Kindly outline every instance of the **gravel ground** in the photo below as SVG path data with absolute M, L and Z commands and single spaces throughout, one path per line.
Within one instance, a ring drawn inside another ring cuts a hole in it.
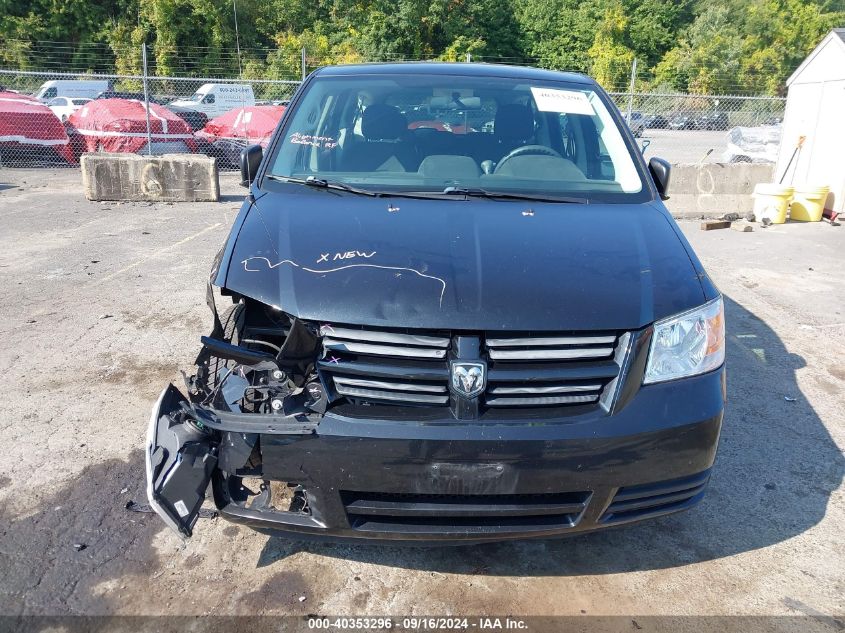
M 726 140 L 727 131 L 686 130 L 676 130 L 646 129 L 637 143 L 641 146 L 645 140 L 650 142 L 645 152 L 646 158 L 661 157 L 673 164 L 696 164 L 700 162 L 712 163 L 723 161 L 723 156 L 727 146 Z
M 5 446 L 0 459 L 0 614 L 455 614 L 822 615 L 845 617 L 845 560 L 843 483 L 845 435 L 845 283 L 845 227 L 793 224 L 743 234 L 731 231 L 700 232 L 697 221 L 681 225 L 727 299 L 729 404 L 715 473 L 705 502 L 691 512 L 619 530 L 556 541 L 430 549 L 302 544 L 265 536 L 218 519 L 200 519 L 193 539 L 184 545 L 156 516 L 126 511 L 127 501 L 145 502 L 142 447 L 150 408 L 162 386 L 189 368 L 211 319 L 204 304 L 205 279 L 212 259 L 237 211 L 243 191 L 225 176 L 223 202 L 211 204 L 90 203 L 84 200 L 77 171 L 0 170 L 0 367 L 4 380 L 0 425 Z

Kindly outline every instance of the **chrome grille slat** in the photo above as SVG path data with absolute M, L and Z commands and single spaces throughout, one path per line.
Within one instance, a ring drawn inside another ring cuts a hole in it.
M 354 378 L 336 375 L 334 379 L 336 386 L 362 387 L 367 388 L 406 391 L 413 391 L 435 393 L 446 393 L 446 385 L 434 385 L 418 383 L 396 382 Z
M 488 389 L 488 393 L 495 395 L 524 394 L 550 394 L 598 391 L 602 389 L 602 384 L 580 385 L 546 385 L 536 384 L 516 387 L 506 386 L 495 386 Z
M 550 347 L 568 345 L 580 345 L 603 344 L 615 343 L 616 339 L 615 335 L 610 335 L 606 336 L 587 336 L 537 337 L 499 338 L 488 338 L 487 343 L 488 347 Z
M 320 330 L 321 336 L 337 339 L 375 342 L 427 347 L 444 348 L 448 347 L 450 341 L 449 337 L 442 337 L 422 335 L 415 335 L 373 330 L 361 330 L 330 326 L 322 326 Z
M 488 352 L 491 360 L 560 360 L 602 358 L 609 357 L 614 351 L 614 347 L 604 347 L 600 348 L 544 348 L 520 350 L 506 350 L 489 348 Z
M 341 351 L 368 355 L 391 356 L 398 356 L 412 358 L 437 359 L 444 359 L 446 355 L 446 349 L 402 346 L 396 345 L 382 345 L 340 340 L 328 337 L 323 339 L 323 347 L 328 350 Z
M 396 402 L 430 404 L 446 404 L 450 398 L 447 394 L 439 395 L 420 393 L 405 393 L 398 391 L 394 391 L 367 389 L 334 384 L 338 394 L 369 400 L 398 401 Z
M 547 406 L 566 404 L 580 404 L 596 402 L 599 398 L 598 394 L 592 395 L 549 396 L 529 397 L 489 397 L 485 400 L 487 405 L 493 407 L 505 407 L 509 406 L 514 407 Z

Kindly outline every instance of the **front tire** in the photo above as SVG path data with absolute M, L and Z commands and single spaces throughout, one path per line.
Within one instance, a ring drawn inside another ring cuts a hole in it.
M 233 345 L 238 345 L 240 341 L 243 330 L 245 318 L 245 305 L 242 303 L 236 303 L 229 307 L 220 317 L 220 322 L 223 328 L 223 333 L 222 337 L 224 341 Z M 228 360 L 211 355 L 208 361 L 208 385 L 209 389 L 213 389 L 216 385 L 219 373 L 226 368 Z

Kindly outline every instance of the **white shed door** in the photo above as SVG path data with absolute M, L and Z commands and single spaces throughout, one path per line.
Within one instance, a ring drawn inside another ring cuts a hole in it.
M 833 194 L 833 209 L 839 212 L 844 211 L 843 202 L 845 195 L 845 80 L 827 82 L 823 85 L 818 120 L 812 153 L 802 180 L 809 185 L 829 185 Z

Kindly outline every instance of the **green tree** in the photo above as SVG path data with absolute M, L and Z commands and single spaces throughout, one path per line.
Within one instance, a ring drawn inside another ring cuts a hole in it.
M 523 34 L 523 48 L 534 63 L 543 67 L 579 71 L 589 71 L 589 63 L 587 52 L 594 42 L 596 26 L 601 19 L 602 8 L 597 0 L 516 0 L 516 16 Z
M 724 5 L 712 4 L 688 27 L 678 46 L 667 52 L 655 70 L 655 82 L 669 84 L 677 90 L 703 94 L 710 93 L 730 94 L 739 91 L 737 80 L 743 53 L 741 38 L 734 13 Z
M 596 30 L 594 41 L 587 54 L 591 62 L 591 74 L 605 88 L 611 90 L 624 87 L 629 76 L 635 52 L 625 44 L 625 37 L 628 21 L 621 2 L 617 1 L 606 9 L 603 17 Z

